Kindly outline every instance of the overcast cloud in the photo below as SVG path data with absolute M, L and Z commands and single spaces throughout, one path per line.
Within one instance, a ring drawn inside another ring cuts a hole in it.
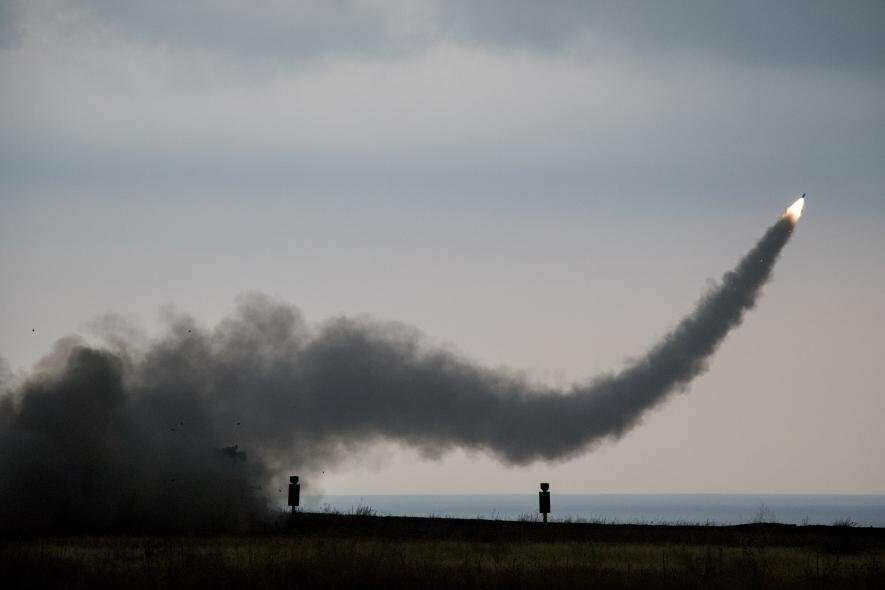
M 507 193 L 527 188 L 592 185 L 605 192 L 663 190 L 662 169 L 680 191 L 704 192 L 719 186 L 739 194 L 760 183 L 787 188 L 799 169 L 818 170 L 839 151 L 840 167 L 812 180 L 852 179 L 880 163 L 885 122 L 881 3 L 747 3 L 423 2 L 40 2 L 4 2 L 0 61 L 2 177 L 7 184 L 64 184 L 68 186 L 245 186 L 402 190 L 425 187 Z
M 774 64 L 866 69 L 882 73 L 885 54 L 881 41 L 881 25 L 885 16 L 885 6 L 874 0 L 853 0 L 837 3 L 822 0 L 771 2 L 756 0 L 729 3 L 680 0 L 673 2 L 598 1 L 464 0 L 341 0 L 329 3 L 316 0 L 241 2 L 223 0 L 218 2 L 161 0 L 154 2 L 93 0 L 20 2 L 5 2 L 3 43 L 7 45 L 49 29 L 62 36 L 117 37 L 154 47 L 213 52 L 230 59 L 266 60 L 290 67 L 306 60 L 342 54 L 395 54 L 426 47 L 435 42 L 450 41 L 509 49 L 560 51 L 585 45 L 603 55 L 609 51 L 640 52 L 680 51 L 708 53 L 739 62 L 766 65 Z

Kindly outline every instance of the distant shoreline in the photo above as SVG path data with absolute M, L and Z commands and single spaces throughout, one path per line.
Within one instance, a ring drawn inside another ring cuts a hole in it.
M 885 495 L 868 494 L 564 494 L 553 492 L 553 521 L 623 524 L 713 524 L 722 526 L 764 522 L 803 525 L 825 525 L 851 523 L 860 526 L 885 526 Z M 537 517 L 537 494 L 419 494 L 305 495 L 303 502 L 305 511 L 346 514 L 367 508 L 377 515 L 420 517 L 443 517 L 500 520 L 532 520 Z

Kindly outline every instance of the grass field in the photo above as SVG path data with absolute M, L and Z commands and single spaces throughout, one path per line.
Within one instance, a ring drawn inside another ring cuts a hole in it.
M 574 588 L 885 588 L 885 529 L 758 524 L 731 527 L 538 523 L 449 519 L 303 514 L 270 532 L 245 535 L 74 535 L 8 538 L 0 542 L 0 578 L 5 588 L 91 587 L 164 588 L 169 587 L 360 588 Z

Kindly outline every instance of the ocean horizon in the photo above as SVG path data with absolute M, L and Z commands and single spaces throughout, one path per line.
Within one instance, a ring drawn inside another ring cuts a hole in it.
M 700 524 L 723 525 L 768 522 L 802 525 L 837 525 L 885 527 L 885 495 L 843 494 L 553 494 L 551 519 L 626 524 Z M 508 520 L 533 519 L 538 516 L 538 495 L 528 494 L 361 495 L 305 495 L 303 505 L 304 511 L 352 513 L 367 510 L 379 515 L 396 516 L 470 518 Z

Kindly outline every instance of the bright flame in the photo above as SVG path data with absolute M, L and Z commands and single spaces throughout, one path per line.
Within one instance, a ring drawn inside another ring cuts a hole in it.
M 795 224 L 801 216 L 805 201 L 805 197 L 801 197 L 793 203 L 785 212 L 784 216 L 789 218 Z

